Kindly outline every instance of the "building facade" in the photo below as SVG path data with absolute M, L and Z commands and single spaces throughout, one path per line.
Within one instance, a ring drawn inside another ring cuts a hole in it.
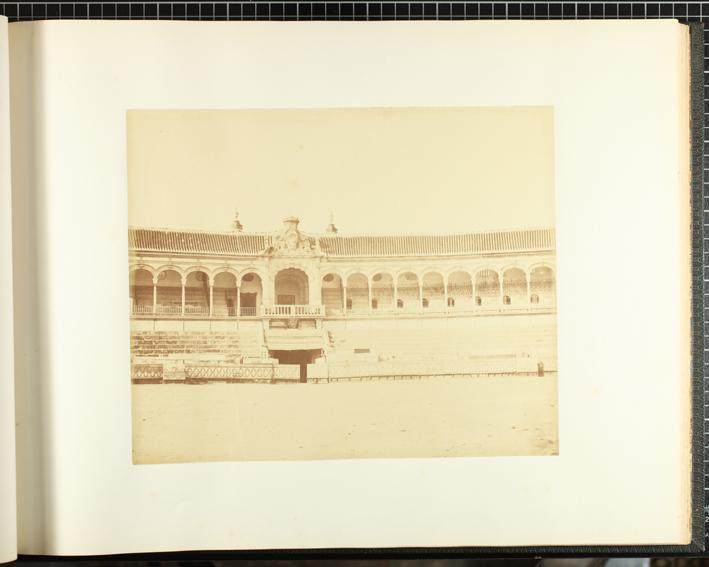
M 225 233 L 133 228 L 129 229 L 130 306 L 134 361 L 183 354 L 189 350 L 194 362 L 209 353 L 176 344 L 175 352 L 141 350 L 138 338 L 149 339 L 161 333 L 207 333 L 206 337 L 233 335 L 252 344 L 248 355 L 211 365 L 232 368 L 221 373 L 237 375 L 236 367 L 252 364 L 295 365 L 300 379 L 330 376 L 337 365 L 376 364 L 396 360 L 400 366 L 410 359 L 394 348 L 388 360 L 376 343 L 377 334 L 402 336 L 418 328 L 418 340 L 425 348 L 426 338 L 445 328 L 453 346 L 461 334 L 480 344 L 474 333 L 490 328 L 525 327 L 525 321 L 542 328 L 536 339 L 547 333 L 551 343 L 538 350 L 554 366 L 556 349 L 555 237 L 553 228 L 442 235 L 340 235 L 332 222 L 323 234 L 301 232 L 298 218 L 288 217 L 280 230 L 269 233 L 246 233 L 236 220 L 234 231 Z M 471 347 L 469 358 L 500 349 L 494 345 Z M 214 356 L 226 354 L 213 343 L 201 345 Z M 520 355 L 517 346 L 510 345 L 516 361 Z M 249 334 L 256 336 L 252 342 L 242 339 Z M 348 341 L 360 331 L 362 338 Z M 183 364 L 191 364 L 185 355 Z

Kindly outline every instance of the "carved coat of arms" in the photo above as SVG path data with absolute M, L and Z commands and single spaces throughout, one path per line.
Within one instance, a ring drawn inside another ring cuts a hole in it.
M 289 217 L 284 220 L 284 226 L 282 230 L 274 236 L 272 243 L 271 252 L 289 255 L 301 255 L 306 254 L 310 255 L 318 253 L 318 244 L 316 238 L 307 236 L 301 233 L 298 229 L 299 218 L 295 217 Z

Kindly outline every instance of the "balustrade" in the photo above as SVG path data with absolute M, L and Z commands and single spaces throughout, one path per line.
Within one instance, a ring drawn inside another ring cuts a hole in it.
M 264 315 L 269 316 L 298 317 L 311 317 L 324 315 L 325 311 L 324 306 L 320 305 L 273 305 L 264 307 Z
M 483 296 L 481 304 L 477 304 L 470 298 L 450 296 L 453 302 L 447 305 L 440 298 L 429 302 L 406 301 L 398 307 L 388 304 L 370 308 L 366 306 L 348 306 L 344 314 L 341 308 L 327 308 L 323 305 L 278 305 L 227 307 L 213 307 L 211 313 L 208 305 L 187 304 L 183 306 L 171 304 L 132 304 L 132 314 L 138 316 L 153 316 L 197 318 L 228 318 L 264 316 L 274 318 L 308 318 L 328 316 L 358 316 L 395 314 L 410 315 L 414 314 L 431 315 L 496 311 L 530 311 L 552 307 L 555 303 L 554 296 L 532 294 L 529 299 L 525 296 L 511 296 L 506 304 L 506 297 L 490 296 Z

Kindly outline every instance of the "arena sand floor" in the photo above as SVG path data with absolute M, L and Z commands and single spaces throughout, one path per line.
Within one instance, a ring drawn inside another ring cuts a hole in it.
M 299 384 L 264 384 L 238 383 L 133 385 L 133 459 L 135 463 L 156 463 L 249 460 L 296 460 L 303 459 L 526 455 L 552 455 L 558 453 L 557 379 L 555 373 L 542 376 L 503 376 Z

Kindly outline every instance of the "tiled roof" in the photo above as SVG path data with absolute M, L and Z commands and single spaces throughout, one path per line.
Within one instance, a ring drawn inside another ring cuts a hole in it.
M 226 254 L 238 256 L 245 255 L 257 255 L 264 251 L 270 241 L 270 236 L 265 234 L 247 233 L 216 233 L 136 228 L 135 228 L 129 230 L 129 247 L 134 250 L 161 252 L 212 254 Z
M 456 255 L 553 250 L 555 246 L 555 229 L 518 230 L 446 235 L 331 235 L 316 237 L 323 253 L 328 256 L 339 257 L 376 257 Z M 129 245 L 132 250 L 151 252 L 232 255 L 237 256 L 253 256 L 263 254 L 272 245 L 273 235 L 261 233 L 219 233 L 133 228 L 129 232 Z
M 354 256 L 361 257 L 384 256 L 439 255 L 454 255 L 555 249 L 554 229 L 537 229 L 448 235 L 430 235 L 410 236 L 402 235 L 380 236 L 325 236 L 320 238 L 320 246 L 324 253 L 335 256 Z

